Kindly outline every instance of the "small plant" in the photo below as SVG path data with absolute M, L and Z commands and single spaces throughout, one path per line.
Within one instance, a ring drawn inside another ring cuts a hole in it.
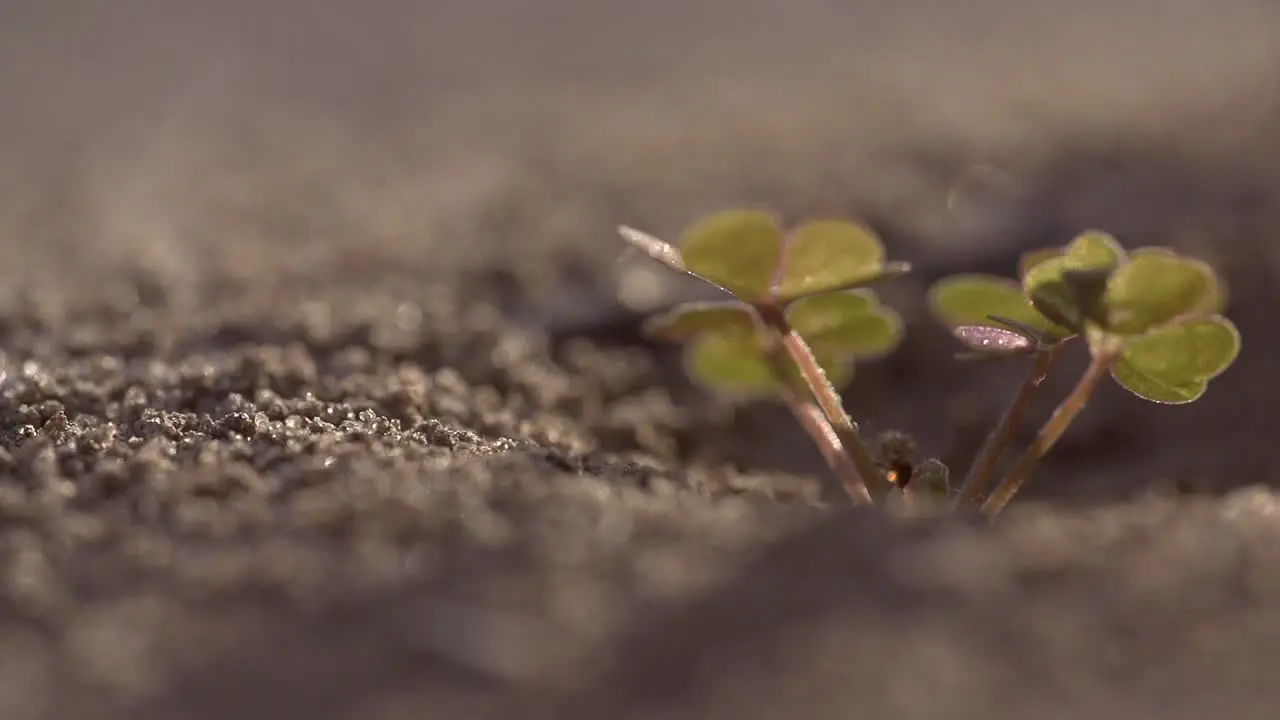
M 861 503 L 882 499 L 891 489 L 841 403 L 837 388 L 851 382 L 855 360 L 887 354 L 899 345 L 903 332 L 901 319 L 864 286 L 909 271 L 907 264 L 887 262 L 884 246 L 872 231 L 852 222 L 815 220 L 785 233 L 774 215 L 757 210 L 733 210 L 712 214 L 683 231 L 678 248 L 642 232 L 624 227 L 619 231 L 630 244 L 674 270 L 688 273 L 725 291 L 731 300 L 686 304 L 650 320 L 645 329 L 659 339 L 689 343 L 685 364 L 693 380 L 709 387 L 750 395 L 768 394 L 781 397 L 816 443 L 854 501 Z
M 1208 265 L 1165 248 L 1140 248 L 1127 253 L 1113 237 L 1097 231 L 1081 234 L 1066 246 L 1028 253 L 1019 265 L 1020 282 L 984 275 L 957 275 L 938 282 L 930 290 L 930 307 L 974 355 L 992 357 L 1029 353 L 1034 358 L 1031 372 L 975 459 L 955 502 L 979 502 L 1001 456 L 1025 417 L 1033 397 L 1065 342 L 1083 337 L 1092 358 L 1084 373 L 994 491 L 980 505 L 984 514 L 998 515 L 1028 479 L 1042 458 L 1050 451 L 1108 374 L 1131 393 L 1155 403 L 1184 404 L 1200 398 L 1211 380 L 1226 370 L 1239 355 L 1241 340 L 1237 328 L 1221 314 L 1227 298 L 1221 281 Z
M 901 459 L 904 437 L 879 445 L 878 452 L 900 457 L 879 463 L 841 403 L 838 389 L 852 381 L 856 361 L 890 354 L 903 337 L 903 321 L 866 286 L 910 272 L 908 263 L 888 261 L 882 241 L 865 225 L 837 220 L 812 221 L 785 232 L 772 214 L 755 210 L 730 210 L 709 215 L 683 231 L 677 247 L 628 226 L 618 228 L 629 244 L 672 269 L 693 275 L 727 293 L 725 301 L 687 303 L 648 321 L 646 331 L 655 338 L 687 344 L 685 363 L 692 380 L 710 388 L 741 395 L 780 397 L 811 436 L 855 503 L 883 502 L 910 480 L 906 499 L 926 494 L 950 495 L 953 510 L 977 505 L 988 517 L 997 515 L 1020 489 L 1108 374 L 1132 393 L 1155 403 L 1192 403 L 1238 357 L 1241 337 L 1233 324 L 1220 314 L 1227 298 L 1220 280 L 1208 265 L 1164 248 L 1140 248 L 1127 253 L 1113 237 L 1100 232 L 1083 233 L 1065 247 L 1035 251 L 1024 256 L 1016 279 L 962 273 L 939 281 L 928 292 L 931 311 L 966 347 L 969 358 L 1032 357 L 1031 371 L 975 458 L 958 492 L 950 491 L 948 468 L 933 459 L 916 466 Z M 1066 343 L 1082 337 L 1092 356 L 1087 370 L 992 493 L 983 499 L 999 461 L 1026 419 L 1033 398 Z

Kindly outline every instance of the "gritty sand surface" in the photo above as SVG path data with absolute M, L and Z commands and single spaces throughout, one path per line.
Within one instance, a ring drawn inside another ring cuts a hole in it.
M 10 720 L 785 718 L 1192 720 L 1273 718 L 1280 694 L 1280 506 L 1273 312 L 1280 273 L 1280 9 L 1262 0 L 1078 3 L 709 0 L 653 6 L 614 0 L 159 2 L 9 2 L 0 14 L 0 363 L 0 718 Z M 1010 389 L 1011 371 L 950 362 L 951 345 L 920 311 L 925 283 L 950 271 L 1009 272 L 1017 252 L 1102 226 L 1131 244 L 1166 243 L 1210 258 L 1228 278 L 1245 354 L 1199 404 L 1178 408 L 1149 407 L 1108 387 L 1002 524 L 900 519 L 846 509 L 807 441 L 778 409 L 708 399 L 679 377 L 679 357 L 638 337 L 639 313 L 698 291 L 619 255 L 618 222 L 669 235 L 699 213 L 734 203 L 767 203 L 791 219 L 822 212 L 865 216 L 920 273 L 883 291 L 907 316 L 911 337 L 898 355 L 865 367 L 847 397 L 856 416 L 916 435 L 925 452 L 962 464 Z

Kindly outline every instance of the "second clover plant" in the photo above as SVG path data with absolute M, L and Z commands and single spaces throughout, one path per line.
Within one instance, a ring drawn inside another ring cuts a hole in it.
M 1016 279 L 965 273 L 937 281 L 929 292 L 929 308 L 975 358 L 1029 357 L 1031 366 L 1022 385 L 975 458 L 952 502 L 953 509 L 975 507 L 995 517 L 1020 489 L 1108 375 L 1136 396 L 1160 404 L 1192 403 L 1239 355 L 1241 340 L 1237 328 L 1221 314 L 1227 297 L 1221 281 L 1208 265 L 1165 248 L 1141 248 L 1127 252 L 1112 236 L 1091 230 L 1062 247 L 1036 251 L 1023 256 Z M 842 405 L 837 390 L 853 380 L 855 361 L 890 354 L 902 342 L 903 322 L 866 286 L 910 271 L 909 264 L 889 261 L 880 239 L 862 224 L 837 220 L 810 221 L 785 232 L 774 215 L 759 210 L 731 210 L 712 214 L 684 230 L 675 246 L 627 226 L 618 229 L 626 240 L 652 258 L 722 289 L 728 296 L 724 301 L 686 303 L 648 321 L 646 331 L 657 339 L 686 343 L 686 369 L 696 382 L 725 392 L 781 398 L 815 442 L 855 503 L 882 502 L 895 491 L 894 482 L 881 470 Z M 1079 339 L 1087 346 L 1092 359 L 1079 380 L 993 490 L 987 494 L 1000 459 L 1027 418 L 1033 398 L 1066 343 Z M 921 490 L 948 495 L 946 467 L 928 460 L 917 473 Z
M 1221 281 L 1208 265 L 1165 248 L 1149 247 L 1126 252 L 1113 237 L 1097 231 L 1080 234 L 1068 246 L 1028 253 L 1020 264 L 1019 282 L 984 275 L 957 275 L 937 282 L 930 292 L 931 309 L 972 352 L 994 356 L 1029 353 L 1034 359 L 1031 373 L 982 449 L 966 477 L 958 502 L 980 502 L 983 513 L 995 516 L 1008 504 L 1108 375 L 1133 394 L 1155 403 L 1184 404 L 1200 398 L 1210 381 L 1226 370 L 1239 355 L 1241 340 L 1237 328 L 1221 314 L 1227 297 Z M 1030 398 L 1048 372 L 1061 344 L 1079 338 L 1086 343 L 1092 359 L 1081 377 L 990 496 L 980 500 L 1000 456 L 1029 410 Z

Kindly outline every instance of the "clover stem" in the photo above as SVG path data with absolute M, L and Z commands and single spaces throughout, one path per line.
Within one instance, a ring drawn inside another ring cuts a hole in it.
M 1116 356 L 1116 351 L 1111 349 L 1096 350 L 1089 365 L 1074 388 L 1059 405 L 1032 442 L 1000 484 L 981 506 L 981 512 L 990 517 L 998 515 L 1025 483 L 1043 458 L 1059 440 L 1071 423 L 1084 408 L 1102 380 L 1107 376 L 1110 367 Z
M 1058 355 L 1058 346 L 1039 347 L 1035 352 L 1032 371 L 1020 387 L 994 428 L 985 440 L 967 473 L 960 490 L 952 505 L 953 510 L 969 503 L 977 503 L 990 482 L 994 470 L 1007 447 L 1011 444 L 1018 429 L 1023 423 L 1030 409 L 1035 395 Z
M 826 417 L 841 445 L 873 499 L 878 502 L 888 494 L 891 488 L 887 479 L 883 477 L 874 458 L 859 436 L 851 418 L 844 410 L 839 394 L 828 379 L 808 344 L 799 333 L 793 329 L 780 308 L 771 305 L 757 306 L 760 318 L 775 337 L 780 339 L 782 348 L 798 369 L 813 398 Z
M 876 500 L 870 492 L 863 473 L 853 455 L 847 450 L 839 432 L 834 428 L 826 411 L 811 399 L 803 399 L 784 382 L 790 374 L 789 353 L 785 343 L 785 336 L 775 327 L 764 321 L 765 338 L 764 345 L 765 355 L 772 364 L 775 375 L 783 385 L 782 395 L 797 420 L 815 443 L 831 469 L 837 474 L 846 492 L 854 503 L 859 505 Z M 817 394 L 810 392 L 811 398 Z
M 873 500 L 857 469 L 822 410 L 815 404 L 790 394 L 788 404 L 797 420 L 814 441 L 828 464 L 841 480 L 843 488 L 855 505 L 872 504 Z
M 799 333 L 788 327 L 783 338 L 783 345 L 796 363 L 819 406 L 827 417 L 843 447 L 850 457 L 873 499 L 878 501 L 888 495 L 890 488 L 888 481 L 883 477 L 873 456 L 861 439 L 851 418 L 844 409 L 839 394 L 826 376 L 808 344 Z

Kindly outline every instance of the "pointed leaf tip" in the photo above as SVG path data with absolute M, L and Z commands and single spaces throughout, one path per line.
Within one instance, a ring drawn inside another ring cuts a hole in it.
M 721 287 L 745 301 L 759 301 L 769 296 L 781 254 L 782 232 L 775 217 L 768 212 L 752 210 L 730 210 L 712 214 L 694 223 L 681 234 L 680 251 L 683 262 L 688 271 Z
M 1036 346 L 1035 340 L 1015 331 L 992 326 L 969 325 L 955 327 L 952 332 L 960 341 L 973 350 L 982 354 L 999 355 L 1019 354 L 1032 352 Z
M 869 228 L 859 223 L 835 220 L 820 220 L 803 224 L 791 232 L 784 244 L 781 274 L 773 292 L 781 299 L 789 299 L 825 291 L 852 287 L 879 279 L 885 269 L 885 248 L 876 234 Z
M 621 224 L 617 230 L 624 240 L 633 248 L 672 269 L 684 272 L 685 268 L 679 251 L 671 245 L 645 232 Z

